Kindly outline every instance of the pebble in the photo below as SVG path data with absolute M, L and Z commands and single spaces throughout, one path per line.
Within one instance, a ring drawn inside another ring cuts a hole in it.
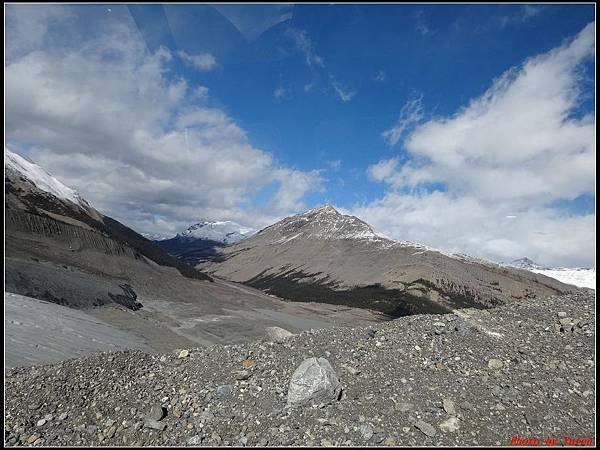
M 444 421 L 439 424 L 439 428 L 444 432 L 450 432 L 452 433 L 458 431 L 460 427 L 458 418 L 454 417 L 452 417 Z
M 419 421 L 415 422 L 414 426 L 427 436 L 431 437 L 435 436 L 437 432 L 436 431 L 433 425 L 430 424 L 422 420 L 417 420 Z
M 504 363 L 501 360 L 497 359 L 490 359 L 488 362 L 488 367 L 491 369 L 495 370 L 499 370 L 503 368 L 504 367 Z
M 447 414 L 451 415 L 455 415 L 456 414 L 455 405 L 453 401 L 449 399 L 443 399 L 443 408 Z

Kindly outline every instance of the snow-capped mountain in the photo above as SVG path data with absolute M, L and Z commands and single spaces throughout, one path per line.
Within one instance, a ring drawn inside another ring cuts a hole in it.
M 141 232 L 140 234 L 146 238 L 152 241 L 159 241 L 169 239 L 173 236 L 171 235 L 167 235 L 160 233 L 149 233 Z
M 595 289 L 595 268 L 551 268 L 542 266 L 536 263 L 527 257 L 522 257 L 524 258 L 516 259 L 506 265 L 508 266 L 528 270 L 532 272 L 544 275 L 558 280 L 564 283 L 574 285 L 580 287 L 585 287 Z
M 74 190 L 65 185 L 38 165 L 9 150 L 5 147 L 4 157 L 5 167 L 6 171 L 17 173 L 40 190 L 48 193 L 60 199 L 69 201 L 84 208 L 90 208 L 89 203 L 84 199 Z
M 254 229 L 244 226 L 232 221 L 218 221 L 214 222 L 206 221 L 201 221 L 189 227 L 177 236 L 185 238 L 209 240 L 225 244 L 230 244 L 241 241 L 255 233 Z
M 184 231 L 169 239 L 157 240 L 155 242 L 170 254 L 191 265 L 206 261 L 212 260 L 219 257 L 218 248 L 240 242 L 254 234 L 255 230 L 232 221 L 201 221 L 189 227 Z

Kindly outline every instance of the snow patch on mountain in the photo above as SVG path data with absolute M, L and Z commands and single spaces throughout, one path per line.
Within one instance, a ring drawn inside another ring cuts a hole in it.
M 84 199 L 74 190 L 65 185 L 38 165 L 9 150 L 5 146 L 4 160 L 5 166 L 5 170 L 10 170 L 19 174 L 30 182 L 36 187 L 41 190 L 49 193 L 63 200 L 66 200 L 85 208 L 90 208 L 88 202 Z
M 558 280 L 564 283 L 587 288 L 595 289 L 596 285 L 595 284 L 596 276 L 594 268 L 554 268 L 552 269 L 546 269 L 542 270 L 536 269 L 531 270 L 532 272 L 544 275 Z
M 550 277 L 567 284 L 595 289 L 595 268 L 550 268 L 542 266 L 527 257 L 523 257 L 512 261 L 505 265 L 512 267 L 523 269 Z
M 176 236 L 191 239 L 198 239 L 209 240 L 226 244 L 230 244 L 238 242 L 250 236 L 255 233 L 254 229 L 244 226 L 232 221 L 218 221 L 214 222 L 206 221 L 201 221 L 191 226 L 181 233 Z

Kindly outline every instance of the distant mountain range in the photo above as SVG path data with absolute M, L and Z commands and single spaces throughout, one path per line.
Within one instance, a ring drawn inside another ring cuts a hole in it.
M 419 244 L 392 240 L 377 233 L 366 223 L 356 217 L 342 214 L 329 204 L 282 220 L 233 245 L 220 247 L 212 259 L 196 266 L 215 276 L 247 284 L 288 300 L 324 302 L 375 309 L 396 316 L 426 312 L 440 313 L 459 307 L 487 307 L 501 304 L 514 299 L 557 294 L 573 289 L 551 278 L 462 255 L 449 255 Z
M 254 229 L 240 225 L 232 221 L 219 221 L 215 222 L 207 221 L 201 221 L 189 227 L 184 231 L 169 239 L 158 240 L 155 242 L 170 254 L 189 264 L 194 265 L 201 262 L 219 259 L 219 253 L 217 249 L 240 241 L 250 236 L 255 233 Z
M 566 268 L 562 267 L 552 268 L 542 266 L 526 257 L 514 260 L 507 264 L 507 266 L 528 270 L 550 277 L 554 278 L 564 283 L 574 285 L 580 287 L 585 287 L 595 289 L 596 283 L 595 284 L 596 279 L 595 268 Z

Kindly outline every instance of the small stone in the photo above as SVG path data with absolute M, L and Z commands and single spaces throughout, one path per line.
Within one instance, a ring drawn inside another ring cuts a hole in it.
M 149 418 L 147 418 L 144 423 L 145 426 L 149 428 L 157 430 L 162 431 L 166 428 L 166 423 L 162 422 Z
M 231 385 L 222 385 L 217 387 L 216 391 L 216 395 L 218 398 L 222 398 L 227 397 L 231 395 L 233 391 L 233 386 Z
M 165 417 L 166 413 L 165 407 L 164 409 L 161 404 L 157 403 L 156 403 L 152 405 L 152 406 L 147 417 L 152 420 L 159 421 L 161 420 Z
M 178 358 L 187 358 L 189 355 L 189 351 L 184 349 L 185 350 L 181 350 L 178 355 Z
M 264 330 L 268 333 L 267 334 L 270 339 L 277 343 L 282 343 L 294 334 L 282 328 L 274 326 L 275 327 L 268 327 Z
M 372 438 L 374 433 L 372 428 L 369 424 L 364 424 L 360 426 L 359 430 L 363 439 L 366 441 L 368 441 Z
M 443 408 L 447 414 L 451 415 L 455 415 L 456 414 L 455 405 L 453 401 L 449 399 L 443 399 Z
M 68 417 L 68 413 L 64 412 L 65 413 L 60 414 L 58 418 L 59 421 L 63 421 L 67 419 Z
M 430 437 L 432 437 L 436 435 L 436 431 L 434 427 L 430 424 L 422 420 L 418 420 L 420 421 L 415 422 L 414 426 L 426 435 Z
M 536 427 L 538 426 L 542 423 L 542 419 L 540 417 L 534 416 L 528 414 L 526 416 L 525 415 L 527 423 L 532 427 Z
M 201 445 L 202 441 L 202 437 L 199 435 L 195 435 L 187 439 L 187 444 L 194 446 L 198 446 Z
M 252 374 L 251 373 L 250 371 L 246 370 L 243 370 L 239 371 L 235 371 L 234 373 L 236 380 L 246 380 L 250 378 Z
M 346 369 L 346 371 L 352 375 L 357 375 L 361 373 L 361 371 L 360 370 L 353 367 L 351 366 L 346 365 L 342 366 Z
M 499 370 L 503 368 L 504 364 L 501 360 L 497 359 L 490 359 L 488 362 L 488 367 L 491 369 L 495 370 Z
M 393 437 L 388 437 L 383 441 L 383 445 L 388 446 L 397 446 L 397 440 Z
M 558 319 L 559 318 L 565 318 L 567 317 L 567 313 L 562 311 L 561 312 L 557 312 Z
M 111 438 L 115 435 L 116 429 L 116 427 L 115 426 L 111 426 L 107 432 L 106 430 L 105 436 L 110 439 Z
M 460 427 L 458 418 L 454 417 L 452 417 L 448 419 L 439 424 L 439 428 L 444 432 L 450 432 L 452 433 L 458 431 Z
M 40 427 L 46 424 L 46 419 L 41 419 L 37 421 L 36 426 L 39 427 Z

